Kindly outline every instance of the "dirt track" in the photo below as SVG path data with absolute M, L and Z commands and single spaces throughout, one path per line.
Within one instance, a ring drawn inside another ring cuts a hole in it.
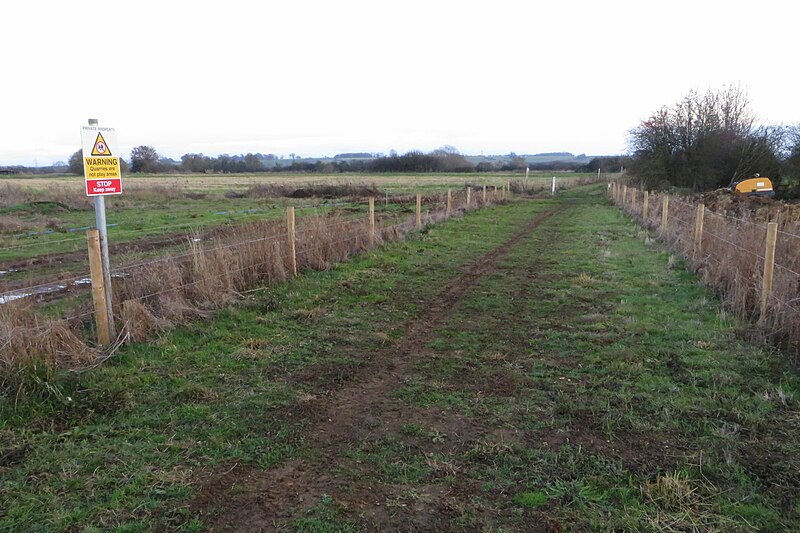
M 425 530 L 447 530 L 437 505 L 421 505 L 414 511 L 414 523 L 399 522 L 386 508 L 385 501 L 392 496 L 391 489 L 348 479 L 331 473 L 349 461 L 343 457 L 353 445 L 400 432 L 403 424 L 432 417 L 446 425 L 449 433 L 468 441 L 481 431 L 477 421 L 448 413 L 416 409 L 390 396 L 410 378 L 415 362 L 437 355 L 427 346 L 445 320 L 456 312 L 471 288 L 487 275 L 496 271 L 499 262 L 527 236 L 533 232 L 546 220 L 570 207 L 558 206 L 536 216 L 505 242 L 462 269 L 461 273 L 442 289 L 424 313 L 406 327 L 407 334 L 401 342 L 372 355 L 370 359 L 345 386 L 329 397 L 315 402 L 306 414 L 310 420 L 306 443 L 314 450 L 315 459 L 289 462 L 273 470 L 261 471 L 236 467 L 204 484 L 191 505 L 200 514 L 210 506 L 222 504 L 225 510 L 209 523 L 211 530 L 243 532 L 279 530 L 326 494 L 340 496 L 348 501 L 351 511 L 361 516 L 370 531 Z M 429 494 L 427 500 L 434 501 L 448 498 L 448 489 L 442 486 L 438 494 Z M 551 527 L 544 523 L 538 530 L 551 531 Z M 362 465 L 350 464 L 346 467 L 360 469 Z

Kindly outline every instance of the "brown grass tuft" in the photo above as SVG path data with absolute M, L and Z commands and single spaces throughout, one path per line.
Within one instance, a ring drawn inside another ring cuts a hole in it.
M 156 317 L 146 306 L 139 302 L 132 300 L 126 300 L 121 307 L 121 316 L 123 324 L 123 330 L 127 334 L 129 339 L 134 342 L 140 342 L 145 340 L 153 334 L 168 329 L 172 323 L 165 319 Z

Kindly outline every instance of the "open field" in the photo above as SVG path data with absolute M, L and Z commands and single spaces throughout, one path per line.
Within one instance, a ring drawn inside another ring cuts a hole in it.
M 172 174 L 132 175 L 124 176 L 123 181 L 125 187 L 149 186 L 154 184 L 167 187 L 179 187 L 191 191 L 226 191 L 230 189 L 242 189 L 258 184 L 368 183 L 391 192 L 414 192 L 420 188 L 443 190 L 449 187 L 458 187 L 468 183 L 494 185 L 498 186 L 510 180 L 521 180 L 525 178 L 525 171 L 516 173 L 503 172 L 493 173 L 446 173 L 424 174 L 415 173 L 407 174 L 381 173 L 371 174 L 359 173 L 313 174 L 291 173 L 235 174 Z M 44 178 L 39 176 L 19 177 L 2 177 L 0 182 L 36 189 L 43 190 L 54 185 L 79 188 L 83 188 L 83 177 L 71 175 Z M 594 175 L 568 172 L 531 172 L 529 178 L 532 182 L 550 180 L 554 174 L 560 179 L 585 178 Z
M 800 523 L 800 380 L 779 353 L 741 341 L 740 328 L 698 280 L 606 201 L 600 186 L 573 190 L 554 200 L 517 200 L 437 225 L 336 266 L 249 294 L 244 303 L 164 335 L 158 343 L 126 345 L 104 366 L 83 375 L 54 376 L 23 403 L 4 396 L 0 403 L 0 531 L 286 531 L 309 532 L 404 531 L 797 531 Z
M 128 176 L 124 178 L 125 194 L 107 198 L 110 243 L 134 243 L 139 240 L 170 237 L 174 240 L 205 228 L 239 223 L 244 221 L 282 216 L 282 208 L 288 205 L 322 214 L 347 202 L 365 205 L 367 196 L 389 199 L 411 195 L 418 192 L 428 195 L 444 193 L 448 188 L 463 189 L 464 185 L 499 187 L 514 179 L 521 186 L 548 188 L 551 175 L 533 174 L 527 181 L 513 174 L 434 174 L 400 175 L 387 174 L 321 175 L 267 174 L 226 175 L 169 175 Z M 40 255 L 81 251 L 86 248 L 82 230 L 94 224 L 93 205 L 83 192 L 83 178 L 74 176 L 42 177 L 0 178 L 0 271 L 22 270 L 26 260 Z M 594 176 L 561 172 L 558 176 L 560 186 L 570 186 L 576 181 Z M 325 189 L 356 189 L 352 194 L 326 193 Z M 359 188 L 369 190 L 371 194 L 357 192 Z

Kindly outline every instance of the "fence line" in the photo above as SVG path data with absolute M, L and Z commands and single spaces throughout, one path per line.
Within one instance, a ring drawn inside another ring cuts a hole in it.
M 65 278 L 47 281 L 35 285 L 20 287 L 0 293 L 0 301 L 7 296 L 15 296 L 21 293 L 31 292 L 41 288 L 46 288 L 58 285 L 68 285 L 78 281 L 87 279 L 91 276 L 88 272 L 84 274 L 69 278 Z M 165 262 L 173 261 L 195 255 L 197 251 L 188 251 L 188 252 L 167 256 L 160 258 L 115 268 L 113 270 L 112 275 L 129 272 L 146 267 Z M 282 233 L 261 238 L 242 241 L 226 245 L 222 245 L 212 248 L 204 249 L 203 253 L 230 249 L 255 243 L 286 238 Z M 347 220 L 327 225 L 330 227 L 339 227 L 359 223 L 357 220 Z M 299 235 L 310 230 L 297 231 Z M 281 222 L 277 219 L 269 219 L 268 221 Z M 401 217 L 392 217 L 392 219 L 397 218 Z
M 644 216 L 642 202 L 636 201 L 640 193 L 637 189 L 625 187 L 614 181 L 608 191 L 611 201 L 647 228 L 657 229 L 660 236 L 684 256 L 692 268 L 702 274 L 704 280 L 722 293 L 725 303 L 735 310 L 740 318 L 757 322 L 761 330 L 796 356 L 800 356 L 800 328 L 784 310 L 800 313 L 791 303 L 800 301 L 800 248 L 771 238 L 763 239 L 772 225 L 772 236 L 800 238 L 798 234 L 786 230 L 786 226 L 776 231 L 776 223 L 760 223 L 714 211 L 703 205 L 702 213 L 715 216 L 706 217 L 705 224 L 700 225 L 702 203 L 692 204 L 670 194 L 647 192 L 652 206 L 664 203 L 668 207 L 666 228 L 659 224 L 653 208 Z M 693 210 L 697 215 L 695 220 L 686 220 L 679 213 L 691 216 Z M 718 244 L 702 243 L 707 239 L 714 239 Z M 697 250 L 703 251 L 695 256 Z M 776 247 L 779 251 L 775 258 Z
M 213 229 L 230 225 L 246 224 L 258 219 L 264 213 L 280 210 L 283 206 L 274 206 L 276 207 L 226 212 L 205 211 L 204 214 L 225 215 L 237 214 L 246 215 L 235 219 L 223 219 L 210 224 L 200 224 L 196 222 L 188 222 L 170 225 L 157 225 L 134 229 L 121 228 L 118 224 L 109 224 L 110 233 L 115 236 L 122 234 L 146 235 L 167 229 L 186 228 Z M 84 235 L 60 240 L 39 240 L 35 242 L 29 242 L 22 244 L 14 244 L 7 246 L 0 246 L 0 252 L 25 248 L 35 246 L 40 246 L 58 244 L 69 242 L 85 241 Z M 331 204 L 309 205 L 295 206 L 297 210 L 308 210 L 329 207 L 337 207 L 359 205 L 367 205 L 365 200 L 357 200 Z M 61 233 L 54 230 L 49 232 L 42 232 L 34 234 L 10 236 L 8 238 L 11 242 Z M 95 226 L 84 226 L 86 227 L 70 228 L 66 229 L 67 232 L 77 232 L 95 228 Z
M 116 340 L 103 334 L 104 325 L 99 321 L 94 325 L 85 318 L 98 315 L 98 311 L 80 312 L 61 318 L 52 317 L 41 311 L 41 301 L 36 298 L 25 298 L 0 306 L 0 370 L 12 363 L 38 357 L 49 357 L 51 361 L 74 360 L 98 355 L 90 338 L 101 337 L 101 345 L 115 346 L 124 341 L 145 339 L 144 332 L 150 332 L 185 316 L 193 316 L 227 304 L 242 290 L 254 284 L 265 284 L 288 278 L 288 249 L 286 220 L 267 219 L 264 226 L 255 221 L 242 225 L 241 233 L 245 240 L 204 248 L 201 243 L 189 251 L 113 269 L 115 289 L 113 320 L 123 325 Z M 406 212 L 381 218 L 373 229 L 366 218 L 340 219 L 318 215 L 299 218 L 295 236 L 300 269 L 319 269 L 390 240 L 400 238 L 413 227 L 414 214 Z M 504 200 L 495 190 L 485 200 L 474 198 L 468 210 L 465 198 L 470 192 L 452 194 L 451 216 Z M 423 221 L 427 224 L 447 219 L 443 195 L 421 196 L 429 209 L 425 211 Z M 27 290 L 63 285 L 88 278 L 89 274 L 16 289 L 3 294 L 21 294 Z M 63 312 L 90 305 L 84 296 L 61 305 Z M 270 235 L 248 238 L 253 232 L 268 230 Z M 178 298 L 163 301 L 160 296 L 175 293 Z

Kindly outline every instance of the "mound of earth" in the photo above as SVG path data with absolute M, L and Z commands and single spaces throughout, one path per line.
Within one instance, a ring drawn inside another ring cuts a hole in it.
M 756 222 L 763 222 L 774 221 L 779 218 L 784 224 L 796 222 L 800 222 L 800 204 L 783 202 L 772 198 L 760 196 L 746 196 L 739 194 L 733 194 L 726 190 L 722 189 L 701 194 L 699 199 L 712 211 L 737 218 L 746 218 Z

